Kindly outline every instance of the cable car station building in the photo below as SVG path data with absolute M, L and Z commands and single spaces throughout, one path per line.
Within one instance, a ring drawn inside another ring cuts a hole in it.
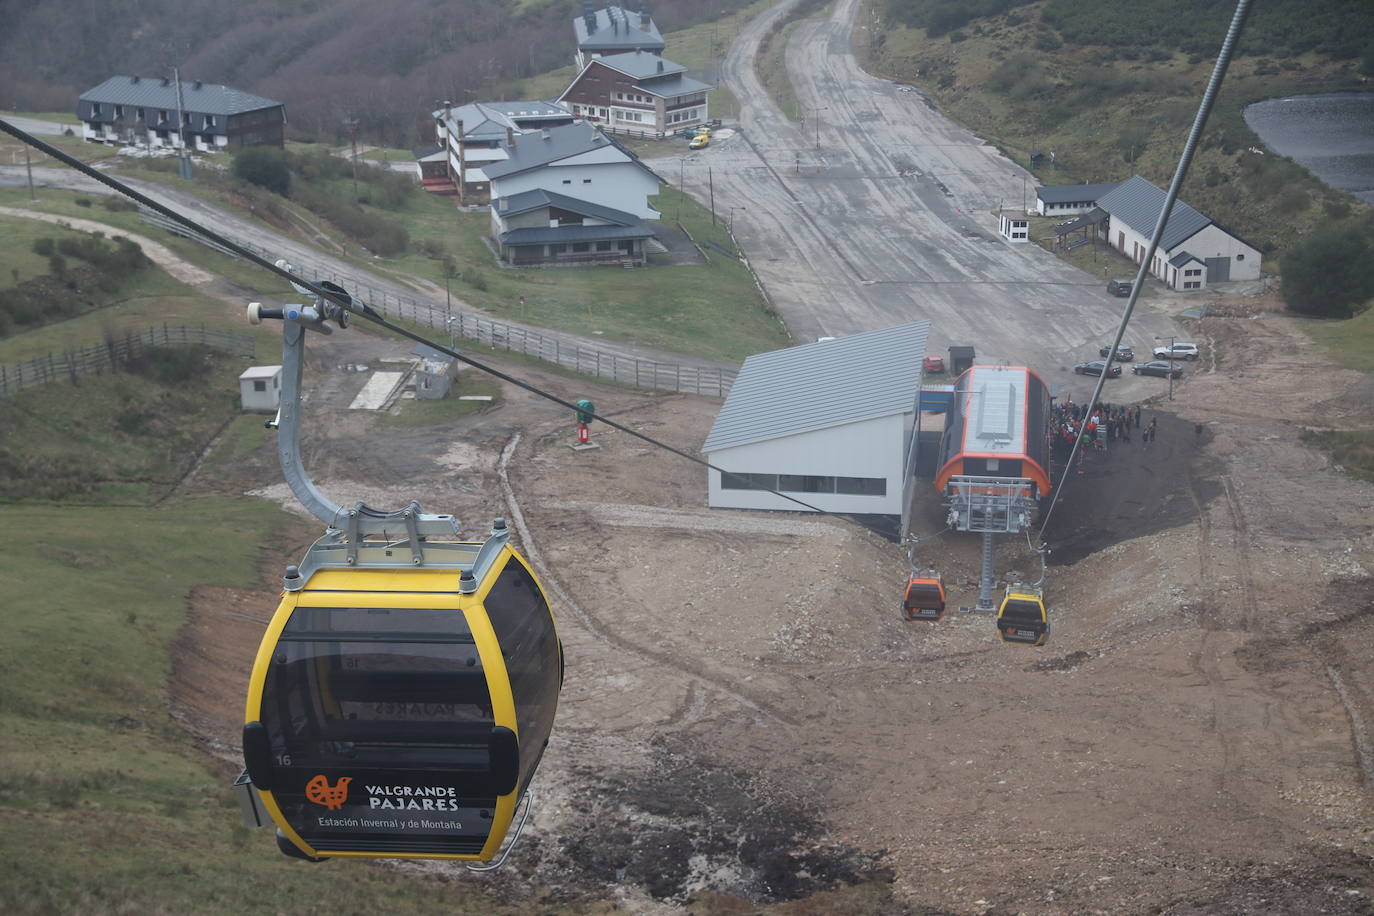
M 756 355 L 746 359 L 702 447 L 708 461 L 732 473 L 709 470 L 708 503 L 709 507 L 805 511 L 798 505 L 759 488 L 775 489 L 826 511 L 903 517 L 914 481 L 922 368 L 930 322 L 919 321 L 893 327 Z

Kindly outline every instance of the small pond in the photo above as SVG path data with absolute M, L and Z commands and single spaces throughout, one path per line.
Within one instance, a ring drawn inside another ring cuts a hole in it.
M 1351 194 L 1368 203 L 1374 203 L 1374 93 L 1341 93 L 1271 99 L 1248 106 L 1243 113 L 1246 122 L 1269 148 L 1300 163 L 1331 187 Z

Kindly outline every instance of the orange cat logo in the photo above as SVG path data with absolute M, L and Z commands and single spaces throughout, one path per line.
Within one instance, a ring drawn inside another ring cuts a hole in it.
M 323 773 L 315 776 L 306 784 L 305 791 L 307 799 L 316 804 L 323 805 L 330 810 L 339 810 L 347 800 L 348 794 L 348 784 L 353 777 L 340 777 L 335 785 L 331 786 Z

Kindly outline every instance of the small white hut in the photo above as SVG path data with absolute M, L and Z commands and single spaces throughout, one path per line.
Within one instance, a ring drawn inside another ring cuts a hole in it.
M 242 410 L 247 411 L 275 411 L 279 409 L 282 365 L 250 367 L 239 376 Z

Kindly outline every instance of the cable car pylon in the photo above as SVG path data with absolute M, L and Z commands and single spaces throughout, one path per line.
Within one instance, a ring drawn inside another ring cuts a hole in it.
M 463 540 L 453 515 L 424 513 L 416 500 L 394 511 L 335 504 L 318 489 L 305 469 L 298 443 L 305 335 L 347 327 L 349 308 L 296 285 L 314 304 L 268 308 L 250 303 L 249 321 L 283 321 L 283 387 L 275 425 L 280 466 L 295 497 L 327 528 L 299 564 L 286 567 L 280 601 L 260 644 L 250 680 L 243 733 L 245 772 L 235 784 L 251 826 L 275 822 L 280 851 L 297 858 L 434 858 L 501 863 L 517 841 L 531 805 L 530 785 L 552 729 L 563 675 L 563 651 L 545 595 L 534 573 L 512 546 L 505 520 L 498 517 L 484 539 Z M 524 814 L 508 844 L 504 844 L 522 798 Z M 350 298 L 340 287 L 323 284 L 331 296 Z

